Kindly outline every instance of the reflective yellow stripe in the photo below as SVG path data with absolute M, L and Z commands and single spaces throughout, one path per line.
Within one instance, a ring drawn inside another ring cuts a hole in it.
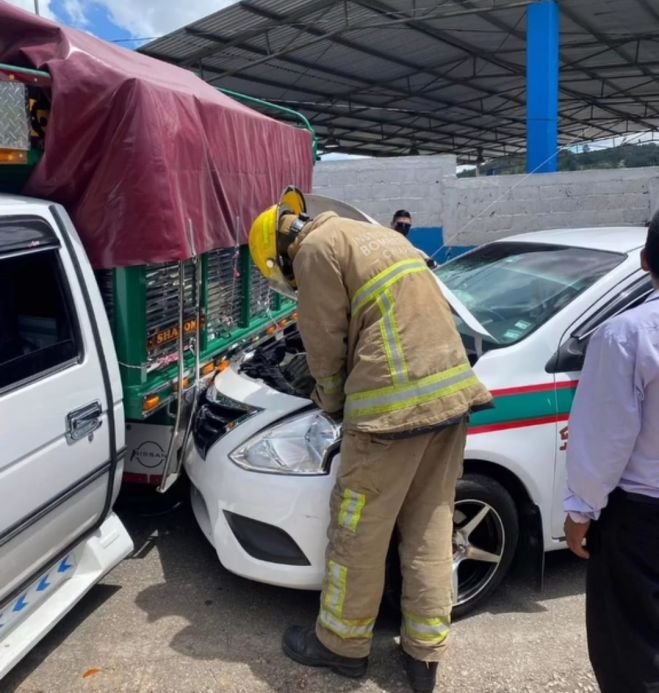
M 410 383 L 351 394 L 347 399 L 345 410 L 345 416 L 360 417 L 399 411 L 457 393 L 479 382 L 468 363 L 421 379 Z
M 444 643 L 448 637 L 450 628 L 450 618 L 425 618 L 405 612 L 403 613 L 404 623 L 404 631 L 407 636 L 416 640 L 420 640 L 427 644 L 436 645 L 440 645 Z
M 324 607 L 329 611 L 339 617 L 342 615 L 345 598 L 347 580 L 347 568 L 331 560 L 329 560 L 327 570 L 327 580 L 325 594 L 323 600 Z
M 366 496 L 352 491 L 345 488 L 339 514 L 339 525 L 344 528 L 348 529 L 354 533 L 361 519 L 361 514 L 366 502 Z
M 318 385 L 326 394 L 335 394 L 338 392 L 342 391 L 344 383 L 344 376 L 341 374 L 332 376 L 316 380 Z
M 352 620 L 340 618 L 325 609 L 321 608 L 319 616 L 320 624 L 343 639 L 356 639 L 371 638 L 373 631 L 375 619 Z
M 352 301 L 352 318 L 356 317 L 361 310 L 371 301 L 376 299 L 384 291 L 407 275 L 420 272 L 429 271 L 427 265 L 423 261 L 415 259 L 408 259 L 396 263 L 374 277 L 363 285 L 355 294 Z
M 399 385 L 409 381 L 407 366 L 405 361 L 402 344 L 395 315 L 394 299 L 389 289 L 386 289 L 377 299 L 378 306 L 380 307 L 382 318 L 380 325 L 380 329 L 383 342 L 389 365 L 390 372 L 394 385 Z

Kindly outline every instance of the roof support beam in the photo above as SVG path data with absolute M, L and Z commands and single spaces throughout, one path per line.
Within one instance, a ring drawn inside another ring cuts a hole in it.
M 331 38 L 332 43 L 343 46 L 351 50 L 362 53 L 410 70 L 409 74 L 400 76 L 399 79 L 403 79 L 421 74 L 427 74 L 448 84 L 463 86 L 464 80 L 449 77 L 447 72 L 415 63 L 407 59 L 377 50 L 352 41 L 334 34 Z M 273 21 L 282 21 L 284 16 L 265 9 L 261 7 L 248 6 L 247 9 L 252 13 Z M 293 64 L 301 62 L 297 59 L 292 59 L 289 54 L 295 50 L 289 47 L 271 56 L 263 55 L 264 59 L 273 59 L 284 60 Z M 330 36 L 318 29 L 311 27 L 307 27 L 306 32 L 317 38 L 330 40 Z M 434 98 L 435 102 L 444 106 L 460 108 L 462 104 L 451 100 Z M 227 71 L 226 76 L 234 76 L 246 69 L 250 69 L 259 64 L 258 60 L 243 68 Z M 313 69 L 320 72 L 328 70 L 325 66 L 316 63 L 300 65 L 308 69 Z M 476 88 L 491 96 L 498 96 L 498 91 L 481 87 Z M 360 79 L 372 86 L 379 83 Z M 409 97 L 405 90 L 399 90 L 402 96 Z M 254 50 L 254 46 L 244 46 L 249 50 Z M 355 75 L 350 75 L 350 80 L 355 81 Z M 256 54 L 262 52 L 257 49 Z M 386 85 L 391 89 L 391 84 Z
M 426 73 L 453 84 L 464 86 L 464 81 L 449 77 L 445 72 L 437 72 L 435 68 L 429 68 L 422 65 L 417 65 L 408 60 L 375 50 L 336 35 L 332 38 L 333 42 L 351 49 L 409 68 L 411 71 L 409 76 Z M 521 98 L 514 98 L 503 94 L 497 90 L 474 84 L 473 87 L 489 96 L 510 100 L 521 107 L 526 107 L 526 102 Z M 285 17 L 264 8 L 249 5 L 245 8 L 252 13 L 273 21 L 284 21 Z M 479 51 L 472 46 L 468 49 L 464 48 L 463 42 L 456 43 L 450 43 L 466 51 L 468 55 L 475 55 L 484 60 L 492 62 L 492 56 L 486 52 Z M 378 0 L 352 0 L 360 5 L 382 14 L 382 7 L 383 3 Z M 464 109 L 467 108 L 467 102 L 458 103 L 442 99 L 442 105 Z M 307 27 L 306 31 L 311 35 L 322 38 L 328 36 L 320 30 L 313 28 Z M 509 71 L 515 70 L 520 74 L 524 73 L 517 67 L 501 61 L 500 65 Z M 269 58 L 281 59 L 282 52 L 288 55 L 291 51 L 290 47 Z M 434 29 L 430 35 L 434 38 L 447 42 L 446 37 L 439 37 Z M 324 70 L 322 66 L 315 64 L 310 66 L 305 65 L 306 69 Z M 242 70 L 227 71 L 226 76 L 235 76 Z M 528 3 L 511 3 L 511 6 L 520 7 Z M 354 95 L 343 95 L 347 100 L 354 100 Z M 247 69 L 257 65 L 259 61 L 247 65 Z M 483 113 L 478 109 L 469 109 L 479 115 Z M 298 60 L 287 57 L 286 60 L 293 63 Z M 403 91 L 402 95 L 409 99 L 409 95 Z M 526 122 L 521 118 L 517 118 L 517 122 Z M 393 12 L 390 7 L 384 14 Z M 409 20 L 404 20 L 404 24 L 409 24 Z M 387 104 L 393 103 L 398 99 L 394 99 Z M 249 50 L 253 50 L 251 46 L 246 46 Z M 504 129 L 500 128 L 501 133 L 505 133 Z M 474 9 L 468 8 L 469 13 Z M 432 101 L 439 101 L 435 97 Z
M 350 74 L 330 69 L 295 58 L 287 57 L 280 59 L 290 64 L 303 69 L 323 72 L 331 76 L 355 82 L 361 82 L 367 89 L 382 88 L 399 94 L 384 103 L 385 109 L 388 104 L 397 103 L 401 97 L 406 100 L 417 97 L 429 102 L 434 103 L 443 108 L 450 107 L 473 113 L 468 118 L 443 122 L 462 125 L 483 115 L 481 110 L 470 106 L 468 102 L 457 103 L 449 100 L 433 97 L 426 93 L 422 94 L 411 91 L 398 90 L 387 83 L 381 83 L 354 77 Z M 251 76 L 247 75 L 243 76 L 243 72 L 252 68 L 253 64 L 250 63 L 240 70 L 224 71 L 202 64 L 203 72 L 213 71 L 218 75 L 210 82 L 215 82 L 228 77 L 235 77 L 253 80 Z M 325 93 L 325 98 L 363 105 L 369 103 L 359 98 L 359 92 L 352 91 L 347 93 L 330 95 Z M 502 123 L 499 129 L 501 133 L 511 135 L 512 131 L 508 131 L 508 125 L 524 122 L 522 118 L 503 114 Z M 434 117 L 432 113 L 409 111 L 405 113 L 405 109 L 400 109 L 405 116 L 410 118 L 421 117 Z M 250 44 L 243 44 L 243 47 L 257 54 L 266 55 L 264 51 L 258 47 Z M 501 93 L 491 90 L 491 96 L 501 97 Z M 197 35 L 194 29 L 186 29 L 189 34 Z M 284 93 L 288 85 L 282 85 Z M 306 88 L 305 91 L 313 91 Z
M 586 100 L 592 107 L 596 106 L 610 112 L 618 118 L 624 119 L 628 118 L 650 130 L 655 129 L 655 126 L 651 124 L 645 119 L 636 117 L 631 117 L 626 113 L 610 106 L 603 102 L 603 99 L 590 98 L 590 100 L 584 99 L 584 95 L 574 91 L 564 86 L 560 86 L 560 92 Z M 524 35 L 503 21 L 493 16 L 484 15 L 484 18 L 487 22 L 503 31 L 507 31 L 518 38 L 523 39 Z M 582 68 L 584 74 L 592 80 L 599 80 L 600 78 L 598 74 L 587 68 Z M 473 4 L 472 0 L 458 0 L 463 7 L 468 8 L 472 8 Z M 566 62 L 561 52 L 560 57 L 561 65 Z M 619 88 L 614 84 L 609 80 L 605 80 L 615 88 Z
M 480 49 L 476 46 L 462 40 L 456 39 L 447 32 L 430 27 L 418 20 L 409 19 L 404 23 L 424 35 L 432 37 L 452 46 L 460 49 L 471 55 L 475 55 L 487 62 L 502 68 L 512 74 L 520 76 L 525 76 L 524 67 L 515 63 L 511 63 Z M 382 0 L 352 0 L 356 3 L 379 12 L 386 16 L 396 13 L 394 9 Z M 482 12 L 485 20 L 501 29 L 505 27 L 507 32 L 523 40 L 525 39 L 524 34 L 517 32 L 511 27 L 491 16 L 486 12 Z M 457 0 L 467 9 L 476 10 L 477 8 L 463 0 Z M 627 117 L 624 113 L 616 112 L 616 116 Z M 519 101 L 518 105 L 525 107 L 525 101 Z
M 307 0 L 302 8 L 289 13 L 286 17 L 287 23 L 291 23 L 334 5 L 337 0 Z M 223 41 L 222 50 L 237 46 L 249 39 L 262 35 L 265 31 L 282 25 L 280 21 L 267 25 L 259 25 Z M 194 52 L 187 56 L 185 60 L 180 62 L 180 66 L 191 66 L 217 52 L 217 46 L 210 46 Z M 243 0 L 239 4 L 244 9 L 250 9 L 249 3 Z M 148 48 L 145 52 L 149 53 Z
M 592 35 L 598 41 L 604 45 L 606 45 L 630 65 L 639 69 L 642 74 L 652 80 L 656 80 L 656 75 L 650 70 L 637 63 L 634 58 L 624 49 L 610 41 L 603 35 L 595 30 L 577 13 L 569 7 L 563 7 L 562 11 L 568 18 L 578 26 Z M 618 88 L 618 94 L 626 90 Z

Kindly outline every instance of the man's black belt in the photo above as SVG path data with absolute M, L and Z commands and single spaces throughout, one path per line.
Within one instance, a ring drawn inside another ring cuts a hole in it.
M 619 488 L 617 488 L 614 493 L 622 500 L 634 503 L 659 506 L 659 497 L 654 497 L 643 494 L 629 492 Z

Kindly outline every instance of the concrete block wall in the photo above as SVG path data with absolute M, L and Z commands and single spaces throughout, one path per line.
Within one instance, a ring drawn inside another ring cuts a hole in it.
M 572 172 L 549 174 L 480 177 L 476 179 L 455 179 L 447 183 L 445 189 L 446 203 L 444 220 L 445 242 L 452 244 L 478 244 L 511 234 L 557 227 L 573 228 L 604 225 L 642 225 L 647 223 L 659 204 L 659 168 L 641 168 Z
M 548 228 L 608 225 L 645 224 L 659 207 L 659 168 L 620 169 L 549 174 L 503 176 L 457 179 L 455 175 L 455 156 L 428 156 L 318 162 L 315 173 L 314 189 L 316 193 L 338 198 L 355 205 L 385 225 L 389 224 L 393 212 L 400 208 L 410 209 L 417 227 L 443 228 L 445 243 L 451 245 L 475 245 L 511 234 Z
M 415 225 L 423 227 L 438 227 L 446 214 L 445 201 L 445 183 L 455 178 L 456 160 L 454 156 L 409 156 L 405 157 L 322 161 L 317 163 L 314 172 L 314 193 L 336 198 L 352 204 L 384 225 L 388 226 L 395 211 L 402 208 L 409 210 L 413 216 Z

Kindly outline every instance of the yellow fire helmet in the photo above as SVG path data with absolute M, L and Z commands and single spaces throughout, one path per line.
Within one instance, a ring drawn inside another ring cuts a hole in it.
M 286 234 L 280 228 L 281 219 L 286 213 L 300 217 L 306 224 L 306 203 L 303 193 L 294 186 L 288 186 L 280 197 L 279 202 L 261 213 L 252 224 L 249 234 L 249 250 L 254 263 L 275 291 L 295 299 L 296 286 L 292 273 L 292 267 L 286 251 L 288 247 L 304 224 L 297 224 Z

